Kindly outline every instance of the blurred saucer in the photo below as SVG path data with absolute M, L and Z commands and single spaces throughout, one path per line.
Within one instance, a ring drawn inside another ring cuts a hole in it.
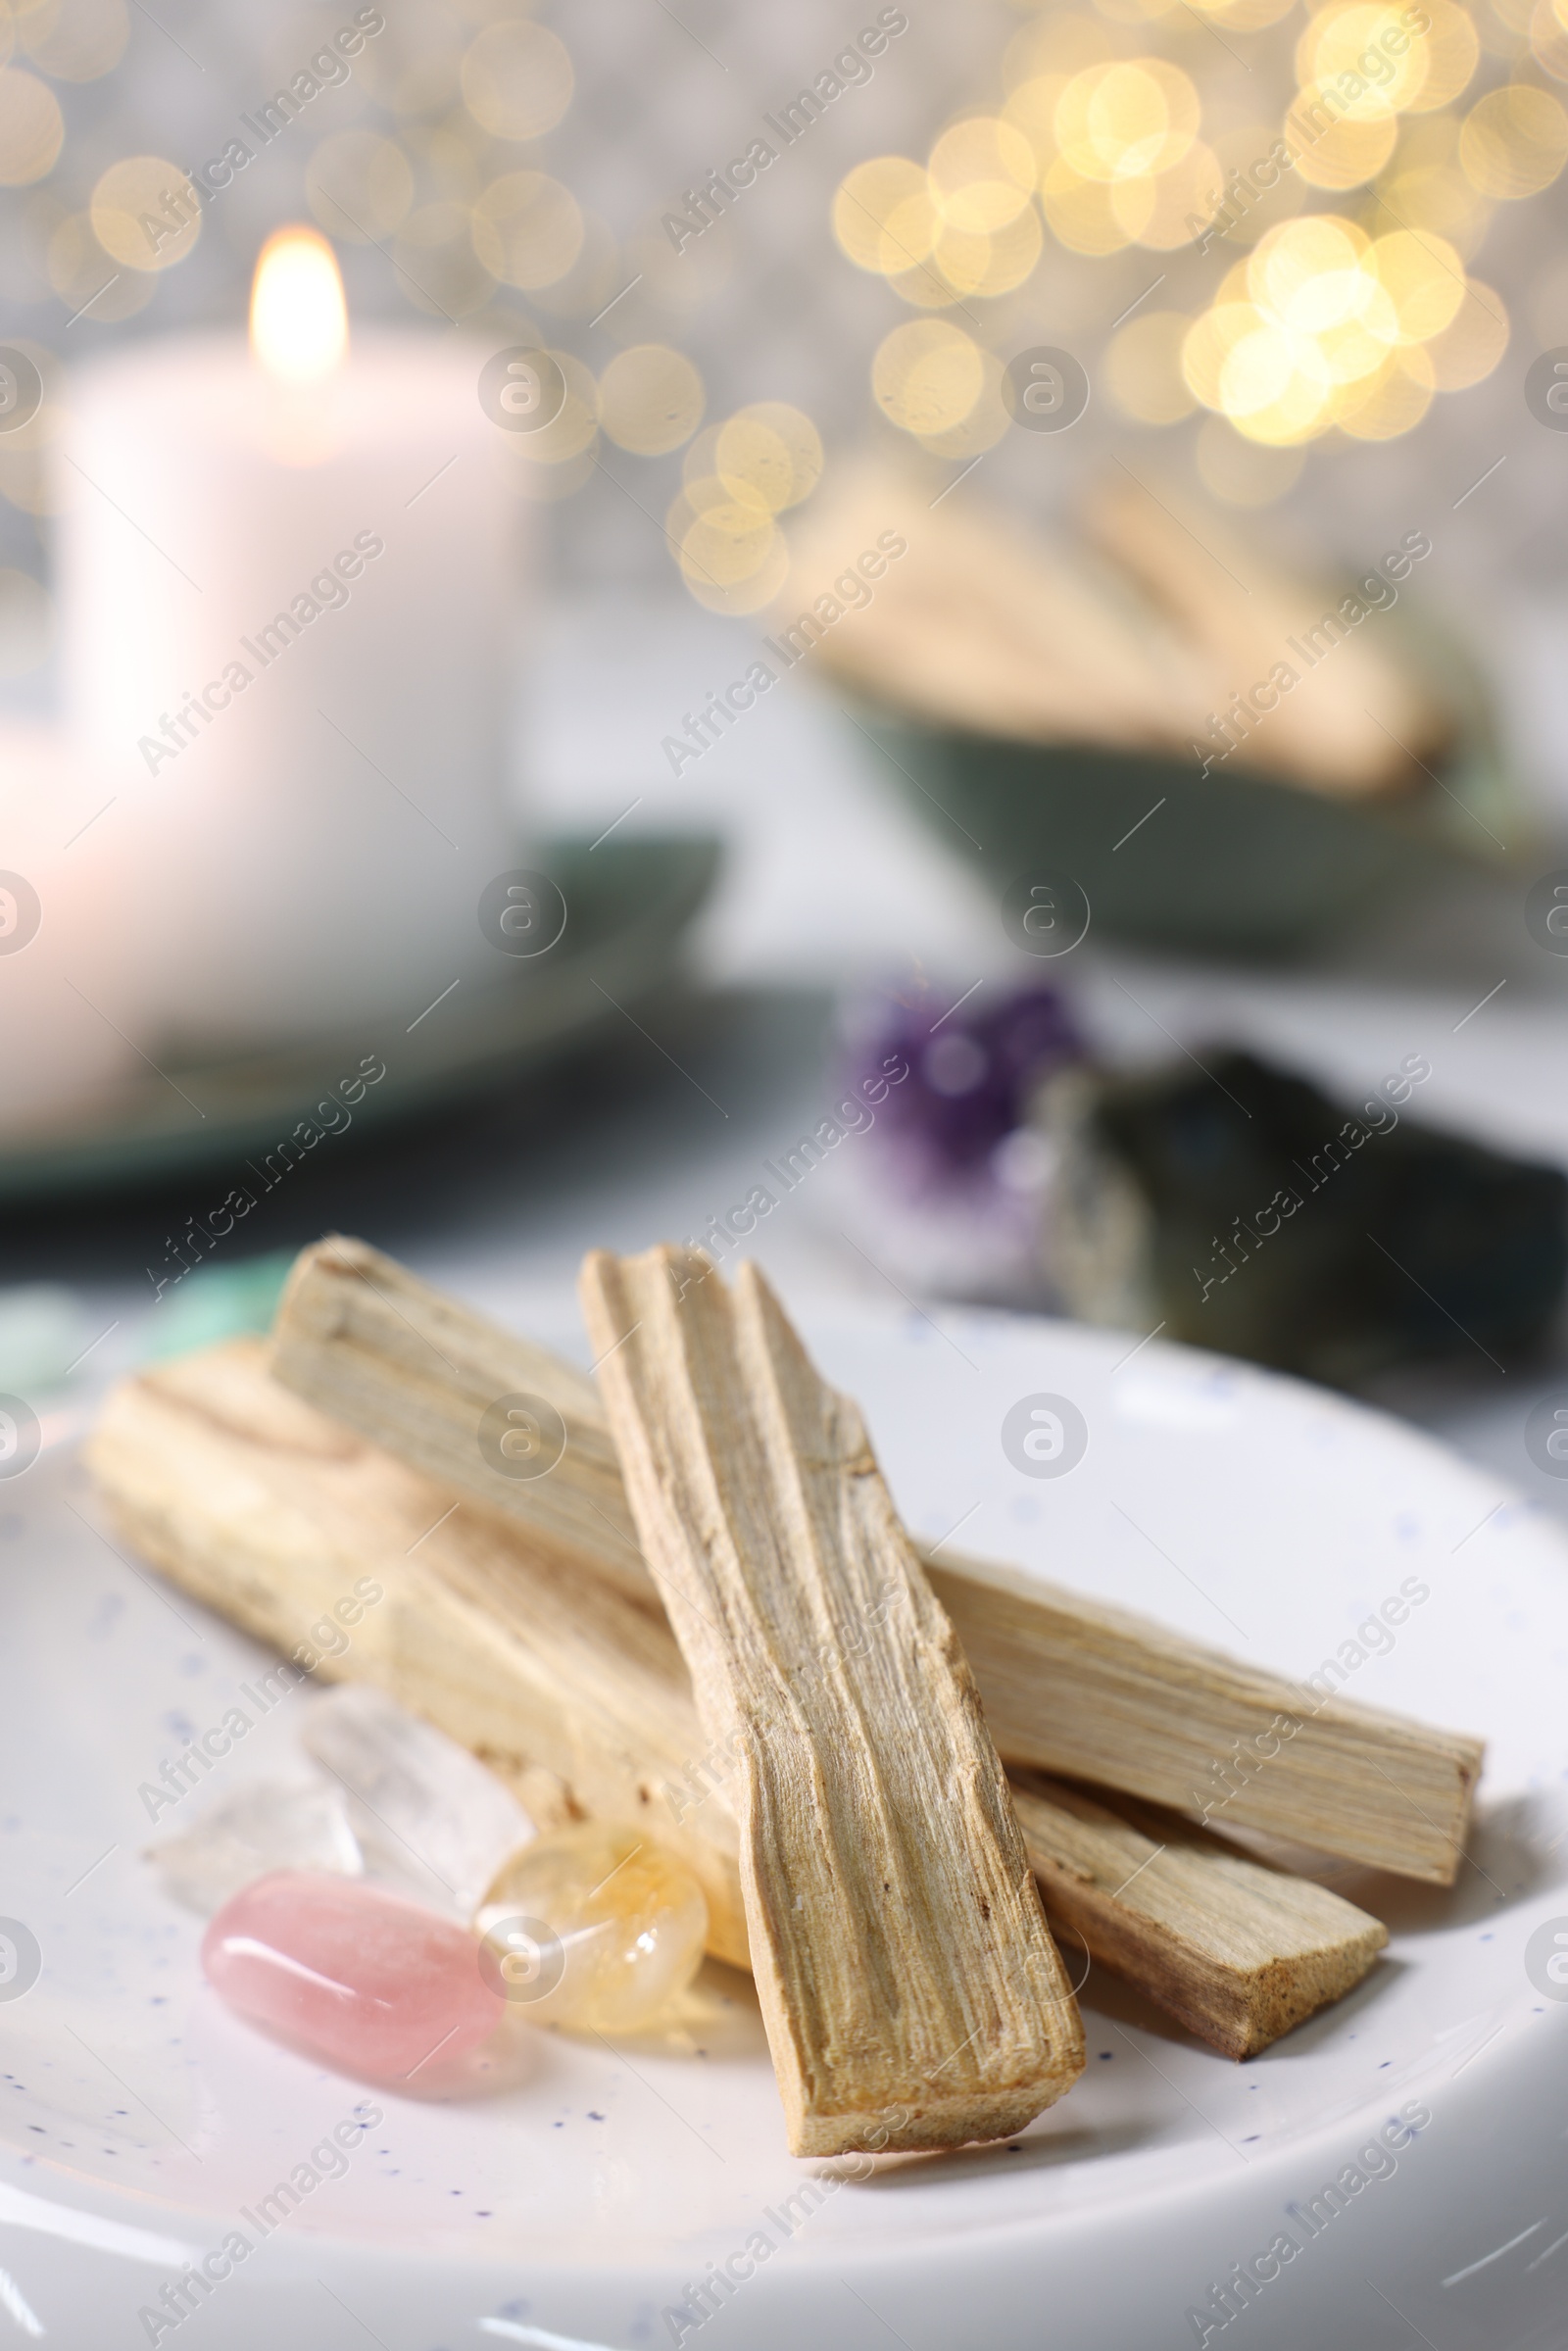
M 150 1062 L 98 1107 L 64 1126 L 0 1143 L 0 1202 L 126 1188 L 216 1165 L 240 1173 L 246 1160 L 278 1150 L 347 1089 L 353 1109 L 328 1122 L 382 1128 L 533 1071 L 615 1022 L 668 977 L 680 940 L 710 892 L 721 855 L 714 837 L 670 835 L 605 840 L 593 848 L 581 837 L 547 839 L 533 854 L 567 902 L 565 929 L 549 952 L 510 964 L 498 953 L 496 980 L 480 987 L 464 980 L 429 1005 L 411 1004 L 334 1036 L 234 1058 Z M 385 1066 L 380 1079 L 355 1076 L 377 1062 Z

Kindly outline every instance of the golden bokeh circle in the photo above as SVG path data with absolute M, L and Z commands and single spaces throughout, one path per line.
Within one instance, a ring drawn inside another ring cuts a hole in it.
M 1382 0 L 1329 0 L 1310 19 L 1298 43 L 1295 60 L 1299 82 L 1335 85 L 1347 73 L 1363 82 L 1364 94 L 1349 101 L 1352 110 L 1367 119 L 1391 111 L 1401 112 L 1418 100 L 1431 69 L 1431 58 L 1424 36 L 1411 33 L 1403 24 L 1404 9 Z M 1389 34 L 1403 44 L 1403 54 L 1393 53 L 1387 45 Z
M 767 554 L 755 571 L 731 584 L 710 582 L 690 560 L 681 563 L 684 585 L 697 603 L 705 609 L 720 615 L 742 617 L 773 606 L 787 584 L 790 568 L 789 549 L 783 532 L 775 526 Z
M 625 450 L 640 455 L 662 455 L 685 444 L 701 423 L 706 398 L 702 375 L 688 356 L 666 345 L 648 342 L 627 348 L 611 361 L 599 380 L 599 416 L 607 437 Z
M 883 220 L 878 267 L 891 280 L 900 280 L 909 269 L 919 268 L 931 259 L 944 226 L 941 209 L 927 179 L 922 179 L 921 185 L 895 204 Z
M 1446 241 L 1428 232 L 1417 233 L 1401 229 L 1374 240 L 1365 261 L 1391 296 L 1396 316 L 1399 342 L 1424 343 L 1449 325 L 1465 297 L 1465 273 L 1461 256 Z
M 1236 429 L 1250 438 L 1273 446 L 1293 445 L 1323 429 L 1334 380 L 1315 337 L 1283 326 L 1277 316 L 1247 300 L 1224 299 L 1196 321 L 1183 342 L 1181 360 L 1183 378 L 1199 403 L 1229 417 Z
M 59 158 L 66 127 L 59 104 L 47 83 L 24 69 L 0 66 L 0 185 L 25 186 L 45 176 Z
M 929 172 L 933 195 L 947 224 L 958 231 L 986 235 L 1006 227 L 1027 207 L 1036 183 L 1038 168 L 1033 147 L 1023 131 L 1004 118 L 976 116 L 953 124 L 937 141 L 930 155 Z
M 901 297 L 921 308 L 941 307 L 958 297 L 997 297 L 1027 281 L 1043 250 L 1044 233 L 1039 215 L 1031 201 L 1010 222 L 991 233 L 965 231 L 946 226 L 939 229 L 929 260 L 920 270 L 902 272 L 891 280 Z
M 1379 372 L 1399 341 L 1398 318 L 1391 294 L 1368 272 L 1357 272 L 1358 291 L 1345 317 L 1319 332 L 1313 341 L 1335 386 L 1362 383 Z
M 51 288 L 72 313 L 95 324 L 111 324 L 135 314 L 150 301 L 156 288 L 156 278 L 137 270 L 115 269 L 93 230 L 89 215 L 73 212 L 60 220 L 50 234 L 45 261 Z
M 1399 437 L 1419 424 L 1430 407 L 1436 390 L 1435 370 L 1421 347 L 1409 347 L 1392 355 L 1377 373 L 1351 386 L 1343 387 L 1334 402 L 1334 420 L 1341 430 L 1356 440 L 1380 441 Z
M 1418 94 L 1408 102 L 1408 111 L 1422 115 L 1446 107 L 1461 94 L 1474 74 L 1480 56 L 1480 40 L 1471 12 L 1452 0 L 1422 0 L 1423 13 L 1430 19 L 1429 30 L 1421 37 L 1427 69 Z
M 957 290 L 933 258 L 913 268 L 899 270 L 888 278 L 889 286 L 899 299 L 912 308 L 930 311 L 950 308 L 961 299 Z M 945 241 L 950 255 L 964 248 L 952 238 Z
M 981 395 L 985 374 L 980 350 L 965 332 L 945 320 L 918 319 L 894 328 L 879 347 L 872 364 L 872 391 L 882 411 L 900 428 L 920 437 L 944 432 L 963 421 Z
M 573 267 L 583 246 L 585 224 L 575 198 L 560 183 L 543 172 L 527 170 L 502 175 L 485 188 L 470 216 L 470 234 L 477 258 L 494 278 L 527 291 L 556 283 Z
M 1250 301 L 1221 300 L 1195 320 L 1182 341 L 1180 363 L 1183 380 L 1197 403 L 1218 412 L 1223 408 L 1220 387 L 1222 372 L 1232 350 L 1261 322 L 1261 315 Z
M 1187 74 L 1161 58 L 1106 62 L 1073 77 L 1062 92 L 1055 109 L 1054 129 L 1059 154 L 1083 179 L 1111 181 L 1162 171 L 1178 162 L 1197 136 L 1200 116 L 1199 94 Z
M 1276 408 L 1289 391 L 1296 373 L 1299 339 L 1263 320 L 1241 338 L 1226 355 L 1219 375 L 1219 406 L 1223 413 L 1239 425 L 1255 413 Z
M 1508 314 L 1500 296 L 1489 285 L 1470 277 L 1464 297 L 1450 324 L 1424 346 L 1439 391 L 1449 392 L 1467 389 L 1492 374 L 1507 350 L 1510 332 Z
M 1035 156 L 1037 179 L 1058 152 L 1055 128 L 1056 107 L 1072 75 L 1057 73 L 1033 75 L 1013 88 L 1003 106 L 1002 119 L 1027 138 Z
M 1553 4 L 1553 0 L 1537 0 L 1531 18 L 1530 38 L 1532 56 L 1542 70 L 1558 81 L 1568 81 L 1568 29 Z
M 1296 171 L 1311 186 L 1337 192 L 1356 187 L 1375 177 L 1393 156 L 1398 135 L 1398 119 L 1388 109 L 1368 116 L 1349 111 L 1337 112 L 1332 104 L 1333 86 L 1310 81 L 1301 88 L 1286 120 L 1286 135 L 1297 152 Z
M 711 492 L 714 497 L 732 494 L 718 478 L 716 471 L 716 454 L 718 438 L 723 421 L 703 426 L 686 445 L 681 460 L 682 480 L 688 492 Z M 678 538 L 680 532 L 669 525 L 672 535 Z
M 1467 177 L 1480 194 L 1501 200 L 1519 200 L 1540 192 L 1554 181 L 1568 160 L 1568 114 L 1552 92 L 1517 83 L 1484 96 L 1466 117 L 1459 137 L 1459 161 Z
M 1290 13 L 1295 0 L 1193 0 L 1194 13 L 1201 20 L 1239 31 L 1254 31 L 1268 27 Z
M 693 516 L 679 540 L 681 570 L 714 589 L 732 589 L 753 578 L 767 563 L 779 534 L 773 515 L 748 503 L 720 500 Z
M 841 181 L 833 202 L 832 224 L 840 248 L 855 266 L 866 271 L 886 274 L 890 270 L 884 241 L 887 225 L 902 206 L 912 201 L 929 203 L 927 172 L 909 158 L 891 155 L 871 159 L 854 168 Z M 930 248 L 929 235 L 921 251 L 909 258 L 919 261 Z
M 1133 238 L 1114 203 L 1110 182 L 1082 176 L 1065 155 L 1058 155 L 1042 176 L 1041 205 L 1053 233 L 1064 249 L 1097 258 L 1125 249 Z M 1123 214 L 1149 192 L 1143 180 L 1124 193 L 1121 209 Z M 1152 194 L 1148 195 L 1149 209 L 1152 212 Z
M 932 432 L 914 435 L 922 449 L 931 455 L 953 462 L 963 463 L 992 448 L 1005 435 L 1012 420 L 1003 395 L 1004 368 L 1002 360 L 994 352 L 976 347 L 981 368 L 981 383 L 976 399 L 964 416 L 949 425 Z
M 1378 183 L 1387 200 L 1387 217 L 1411 229 L 1438 236 L 1466 257 L 1478 248 L 1493 216 L 1493 201 L 1478 194 L 1455 163 L 1419 163 L 1408 169 L 1396 169 Z
M 116 67 L 129 42 L 130 23 L 125 0 L 46 0 L 44 5 L 9 11 L 6 31 L 19 30 L 24 48 L 40 70 L 56 79 L 81 83 L 99 78 Z M 7 40 L 3 53 L 10 54 Z
M 181 168 L 168 161 L 154 156 L 134 156 L 111 166 L 100 177 L 91 196 L 89 209 L 93 231 L 106 252 L 123 267 L 154 274 L 181 261 L 196 244 L 202 229 L 201 199 Z
M 481 31 L 462 59 L 461 85 L 466 106 L 482 127 L 496 137 L 511 141 L 530 140 L 555 127 L 568 109 L 575 78 L 569 53 L 556 32 L 524 16 L 492 24 Z
M 823 466 L 822 441 L 811 419 L 801 410 L 782 402 L 756 403 L 736 413 L 718 429 L 713 446 L 713 472 L 733 496 L 753 497 L 774 514 L 801 502 L 815 488 Z
M 1284 380 L 1278 397 L 1230 419 L 1239 434 L 1270 448 L 1296 448 L 1323 432 L 1332 418 L 1332 389 L 1318 369 L 1309 365 L 1296 368 Z
M 1355 313 L 1358 300 L 1357 275 L 1370 240 L 1357 224 L 1334 214 L 1314 214 L 1280 222 L 1260 239 L 1245 269 L 1249 295 L 1283 325 L 1298 333 L 1312 334 Z
M 1112 189 L 1112 211 L 1138 244 L 1154 251 L 1176 251 L 1213 222 L 1223 189 L 1224 171 L 1214 151 L 1201 141 L 1195 141 L 1175 165 L 1145 181 L 1118 182 Z M 1137 204 L 1126 203 L 1126 190 L 1138 190 Z

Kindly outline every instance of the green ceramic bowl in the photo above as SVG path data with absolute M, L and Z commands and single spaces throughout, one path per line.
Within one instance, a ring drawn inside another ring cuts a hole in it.
M 1129 939 L 1184 950 L 1250 955 L 1289 954 L 1390 900 L 1464 871 L 1507 869 L 1530 854 L 1529 828 L 1500 757 L 1484 688 L 1473 664 L 1430 628 L 1393 620 L 1385 621 L 1410 665 L 1441 680 L 1443 696 L 1460 720 L 1452 749 L 1430 782 L 1380 807 L 1340 800 L 1229 764 L 1202 773 L 1197 760 L 1073 745 L 1044 745 L 922 725 L 883 710 L 862 708 L 859 721 L 884 755 L 891 779 L 949 844 L 977 863 L 1000 893 L 1032 869 L 1070 873 L 1087 893 L 1095 926 Z

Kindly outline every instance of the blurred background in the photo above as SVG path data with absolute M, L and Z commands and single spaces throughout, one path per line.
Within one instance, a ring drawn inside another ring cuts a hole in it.
M 1103 1 L 1098 6 L 749 10 L 697 0 L 243 11 L 177 0 L 15 0 L 0 15 L 0 652 L 6 729 L 0 787 L 0 1388 L 65 1428 L 118 1367 L 266 1318 L 288 1251 L 336 1225 L 521 1319 L 565 1296 L 581 1249 L 678 1238 L 759 1254 L 788 1291 L 851 1293 L 898 1313 L 943 1298 L 1061 1311 L 1209 1346 L 1367 1394 L 1445 1432 L 1550 1509 L 1566 1508 L 1568 784 L 1562 485 L 1568 462 L 1568 8 L 1548 0 Z M 318 365 L 243 354 L 259 256 L 285 229 L 341 271 L 349 333 Z M 358 522 L 386 541 L 340 596 L 322 567 Z M 228 660 L 252 670 L 222 722 L 193 702 Z M 287 669 L 267 680 L 255 631 L 292 608 Z

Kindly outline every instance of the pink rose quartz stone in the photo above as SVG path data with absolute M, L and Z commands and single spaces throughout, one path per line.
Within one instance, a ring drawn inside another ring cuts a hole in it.
M 260 1879 L 236 1895 L 212 1919 L 201 1949 L 206 1977 L 228 2005 L 251 2024 L 307 2050 L 350 2075 L 391 2083 L 472 2051 L 499 2024 L 507 2004 L 480 1977 L 477 1943 L 464 1928 L 357 1879 L 283 1870 Z

